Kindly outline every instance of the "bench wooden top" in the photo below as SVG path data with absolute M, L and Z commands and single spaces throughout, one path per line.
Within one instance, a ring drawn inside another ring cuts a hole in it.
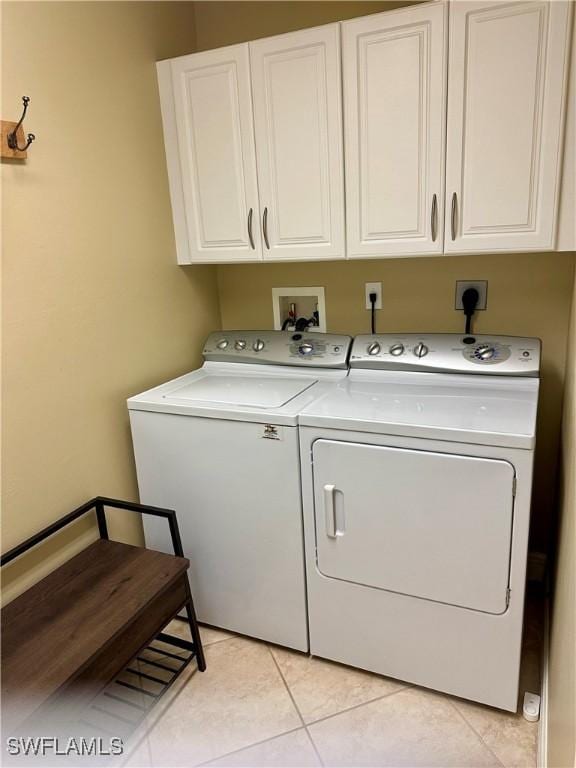
M 73 679 L 139 615 L 143 614 L 151 601 L 177 581 L 187 570 L 189 563 L 187 559 L 107 540 L 98 540 L 4 607 L 1 614 L 2 695 L 8 697 L 7 701 L 17 700 L 21 718 L 33 711 L 63 686 Z

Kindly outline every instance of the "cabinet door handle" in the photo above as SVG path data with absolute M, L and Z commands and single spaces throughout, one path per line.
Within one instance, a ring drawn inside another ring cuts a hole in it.
M 263 216 L 263 234 L 266 247 L 269 251 L 270 247 L 268 237 L 268 231 L 267 227 L 268 217 L 268 208 L 265 206 Z
M 331 484 L 326 484 L 323 488 L 325 515 L 326 533 L 329 538 L 337 538 L 337 529 L 336 525 L 334 496 L 335 490 L 335 485 Z
M 432 241 L 435 242 L 437 237 L 437 223 L 438 219 L 437 202 L 437 196 L 438 195 L 434 194 L 432 199 L 431 218 L 431 227 Z
M 250 245 L 254 251 L 255 247 L 253 236 L 252 227 L 253 214 L 253 210 L 254 209 L 250 208 L 248 216 L 248 233 Z
M 451 238 L 453 242 L 456 238 L 456 223 L 457 201 L 457 195 L 454 191 L 452 198 L 451 209 Z

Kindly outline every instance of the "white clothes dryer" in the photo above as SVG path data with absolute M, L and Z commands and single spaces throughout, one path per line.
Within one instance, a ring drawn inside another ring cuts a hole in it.
M 172 508 L 177 512 L 185 555 L 190 559 L 189 575 L 199 621 L 301 650 L 308 650 L 298 432 L 298 415 L 303 408 L 346 376 L 351 338 L 337 335 L 261 331 L 215 332 L 207 339 L 203 352 L 205 362 L 200 369 L 128 400 L 140 496 L 143 503 Z M 165 526 L 148 519 L 144 522 L 147 547 L 171 551 Z
M 496 336 L 418 335 L 357 336 L 352 347 L 349 377 L 304 408 L 300 416 L 300 432 L 311 653 L 413 683 L 515 712 L 517 704 L 533 462 L 539 381 L 540 343 L 537 339 Z

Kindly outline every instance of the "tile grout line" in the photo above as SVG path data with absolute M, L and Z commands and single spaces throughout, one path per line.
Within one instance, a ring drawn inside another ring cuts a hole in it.
M 149 765 L 152 766 L 152 757 L 150 744 L 148 736 L 149 729 L 147 721 L 148 713 L 145 712 L 144 717 L 134 732 L 128 736 L 127 742 L 142 729 L 142 732 L 138 739 L 131 747 L 128 753 L 124 757 L 123 761 L 119 765 L 123 768 L 127 766 L 139 748 L 145 743 L 147 757 Z M 137 664 L 139 672 L 141 672 L 141 663 L 138 659 Z M 139 673 L 138 676 L 141 682 L 142 679 Z
M 305 725 L 304 730 L 315 753 L 319 761 L 320 766 L 324 767 L 325 765 L 324 761 L 320 754 L 319 750 L 307 726 Z
M 285 685 L 297 711 L 300 717 L 314 749 L 322 766 L 325 765 L 323 760 L 314 741 L 312 734 L 310 733 L 309 726 L 322 722 L 358 708 L 392 696 L 403 691 L 409 690 L 415 687 L 411 684 L 405 684 L 399 689 L 363 702 L 310 722 L 305 722 L 302 716 L 294 698 L 275 657 L 270 647 L 268 647 L 280 675 Z
M 502 762 L 498 756 L 486 742 L 474 727 L 468 720 L 465 716 L 453 702 L 448 698 L 446 699 L 452 708 L 466 725 L 470 728 L 479 740 L 483 746 L 487 747 L 486 748 L 502 768 L 506 768 L 505 764 Z
M 146 734 L 150 747 L 150 751 L 152 755 L 152 748 L 150 738 L 151 732 L 157 727 L 161 720 L 172 707 L 177 699 L 180 697 L 191 679 L 197 674 L 204 674 L 199 671 L 196 661 L 187 666 L 181 673 L 182 677 L 175 682 L 174 686 L 174 690 L 167 692 L 170 697 L 165 703 L 161 700 L 154 706 L 160 706 L 161 710 L 157 713 L 153 713 L 154 707 L 150 709 L 145 718 L 147 726 Z
M 153 766 L 153 762 L 152 749 L 149 738 L 148 737 L 148 731 L 145 732 L 144 738 L 146 742 L 146 750 L 148 758 L 149 764 L 151 766 Z
M 230 634 L 230 636 L 214 640 L 206 644 L 202 639 L 202 646 L 206 647 L 231 640 L 245 637 L 245 636 L 233 634 Z M 202 633 L 202 629 L 208 629 L 208 630 L 225 632 L 227 630 L 220 630 L 217 628 L 207 626 L 199 625 L 201 635 Z M 246 639 L 252 639 L 251 637 Z
M 309 731 L 291 690 L 283 674 L 276 658 L 270 646 L 267 645 L 268 650 L 272 659 L 281 678 L 299 717 L 306 734 L 319 761 L 320 766 L 324 766 L 324 762 L 314 741 Z
M 411 684 L 407 684 L 399 689 L 365 701 L 317 719 L 305 724 L 305 727 L 309 727 L 354 710 L 366 705 L 371 704 L 376 702 L 393 696 L 404 691 L 413 689 L 415 687 Z
M 225 758 L 242 752 L 246 750 L 272 741 L 286 735 L 305 729 L 302 717 L 288 688 L 288 692 L 301 722 L 299 726 L 282 732 L 256 742 L 247 744 L 237 749 L 212 758 L 209 760 L 196 764 L 196 768 L 200 768 L 204 766 L 208 766 Z M 213 645 L 223 643 L 232 640 L 246 640 L 264 644 L 269 652 L 284 684 L 287 687 L 284 677 L 280 671 L 267 643 L 254 638 L 250 638 L 240 635 L 233 635 L 230 637 L 221 639 L 206 646 L 207 649 Z M 175 695 L 173 700 L 169 703 L 166 709 L 171 707 L 173 703 L 180 695 L 185 685 Z M 165 714 L 165 710 L 154 723 L 153 728 L 157 725 Z M 152 760 L 152 752 L 149 738 L 150 752 L 151 765 L 153 765 Z
M 202 646 L 207 648 L 213 645 L 218 644 L 229 641 L 235 639 L 239 636 L 230 636 L 232 637 L 227 637 L 218 639 L 207 643 L 203 642 L 202 641 Z
M 240 638 L 240 639 L 244 639 L 243 636 L 237 635 L 232 635 L 232 636 L 224 638 L 207 643 L 202 642 L 202 646 L 205 651 L 214 645 Z M 166 659 L 166 654 L 162 654 L 164 655 L 158 657 L 158 660 L 162 659 Z M 180 652 L 185 654 L 185 651 Z M 245 639 L 251 639 L 250 637 Z M 179 658 L 183 658 L 182 656 Z
M 143 733 L 139 737 L 136 742 L 132 745 L 128 753 L 123 755 L 123 761 L 118 764 L 122 768 L 126 767 L 138 749 L 145 743 L 146 745 L 146 749 L 149 764 L 152 765 L 152 759 L 151 750 L 148 737 L 148 729 L 145 715 L 137 730 L 142 729 Z
M 260 746 L 278 739 L 284 736 L 304 730 L 301 725 L 297 727 L 280 733 L 262 740 L 252 743 L 231 751 L 207 761 L 197 764 L 195 768 L 201 768 L 212 765 L 226 758 L 243 752 L 249 749 Z
M 292 693 L 283 674 L 271 648 L 267 644 L 267 648 L 275 666 L 286 689 L 294 707 L 303 727 L 305 728 L 306 724 L 298 706 Z
M 323 767 L 325 764 L 321 757 L 314 741 L 313 736 L 308 727 L 317 724 L 362 707 L 369 704 L 394 696 L 396 694 L 414 687 L 410 684 L 407 685 L 397 690 L 369 700 L 340 711 L 331 715 L 313 721 L 305 725 L 305 729 L 316 752 Z

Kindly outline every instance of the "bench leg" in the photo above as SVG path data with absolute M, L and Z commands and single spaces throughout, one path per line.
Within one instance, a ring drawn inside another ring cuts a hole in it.
M 189 625 L 193 641 L 196 651 L 196 655 L 198 670 L 202 672 L 206 670 L 206 663 L 203 648 L 196 616 L 188 578 L 186 578 L 186 590 L 188 598 L 185 607 Z

